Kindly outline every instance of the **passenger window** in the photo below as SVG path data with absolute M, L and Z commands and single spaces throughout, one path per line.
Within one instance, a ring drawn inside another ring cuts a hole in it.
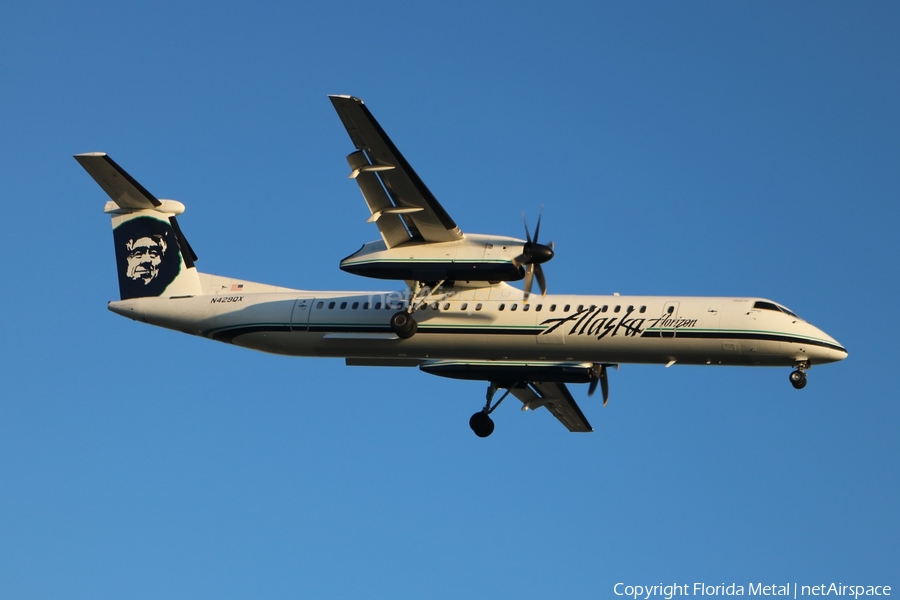
M 524 304 L 523 307 L 523 311 L 528 312 L 530 308 L 530 305 L 528 304 Z
M 549 309 L 551 313 L 556 311 L 556 306 L 555 304 L 551 304 Z
M 346 309 L 347 305 L 347 302 L 342 302 L 340 305 L 340 309 Z
M 513 303 L 510 308 L 511 311 L 515 311 L 517 308 L 517 304 Z
M 505 304 L 503 304 L 501 303 L 498 307 L 499 312 L 500 311 L 503 311 L 505 308 Z
M 363 305 L 363 310 L 368 310 L 370 305 L 369 302 L 365 302 Z
M 629 305 L 626 312 L 632 312 L 634 310 L 634 306 L 633 305 Z
M 359 303 L 357 302 L 353 302 L 351 306 L 352 309 L 355 310 L 359 307 Z
M 645 313 L 647 307 L 642 305 L 639 312 L 641 313 Z
M 317 303 L 316 306 L 317 309 L 322 309 L 324 305 L 324 302 L 321 301 Z
M 603 305 L 601 308 L 601 312 L 606 313 L 608 310 L 608 305 Z
M 433 302 L 431 308 L 434 310 L 438 310 L 439 307 L 438 302 Z
M 540 312 L 542 309 L 542 305 L 540 304 L 539 303 L 536 307 L 536 312 Z
M 329 302 L 328 307 L 330 309 L 334 309 L 336 303 L 334 302 Z
M 619 313 L 621 309 L 621 307 L 620 305 L 616 305 L 614 308 L 614 313 Z
M 480 311 L 482 308 L 482 303 L 478 303 L 475 308 L 476 311 Z
M 568 304 L 564 306 L 564 312 L 568 312 L 570 309 L 570 304 L 569 306 Z
M 467 303 L 462 303 L 460 307 L 460 311 L 461 310 L 465 311 L 467 308 Z
M 381 302 L 376 302 L 373 308 L 376 310 L 380 310 L 381 308 Z
M 449 303 L 445 303 L 444 306 L 444 310 L 446 311 L 450 309 L 450 305 Z
M 578 305 L 577 310 L 577 312 L 581 312 L 584 308 L 584 305 Z
M 669 306 L 667 310 L 667 313 L 671 315 L 674 311 L 675 306 Z

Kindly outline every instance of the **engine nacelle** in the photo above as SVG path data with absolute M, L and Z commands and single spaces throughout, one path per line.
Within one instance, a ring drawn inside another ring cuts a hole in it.
M 525 278 L 525 267 L 513 263 L 513 259 L 522 253 L 525 241 L 510 237 L 467 234 L 464 239 L 452 242 L 430 243 L 412 241 L 388 249 L 382 240 L 366 243 L 360 250 L 341 261 L 340 268 L 348 273 L 381 279 L 425 281 L 516 281 Z

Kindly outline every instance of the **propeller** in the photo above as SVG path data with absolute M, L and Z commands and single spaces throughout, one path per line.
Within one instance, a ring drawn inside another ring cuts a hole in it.
M 542 213 L 539 215 L 533 240 L 523 212 L 523 219 L 526 235 L 526 242 L 523 246 L 522 253 L 513 259 L 513 263 L 517 268 L 525 267 L 524 295 L 526 300 L 530 294 L 534 279 L 537 279 L 537 283 L 542 294 L 546 294 L 547 289 L 545 276 L 541 265 L 554 257 L 554 244 L 551 240 L 549 245 L 539 244 L 539 237 Z
M 602 390 L 603 406 L 606 406 L 609 398 L 609 385 L 607 371 L 607 366 L 603 364 L 595 364 L 590 371 L 590 381 L 588 393 L 588 396 L 592 396 L 596 390 L 599 384 Z

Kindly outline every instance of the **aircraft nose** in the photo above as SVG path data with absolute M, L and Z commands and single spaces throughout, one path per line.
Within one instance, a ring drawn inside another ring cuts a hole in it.
M 848 357 L 848 352 L 846 348 L 840 344 L 837 340 L 823 332 L 823 337 L 826 342 L 821 349 L 823 355 L 820 359 L 820 361 L 823 359 L 829 362 L 835 362 L 843 360 Z
M 849 353 L 846 349 L 838 344 L 838 346 L 840 346 L 840 349 L 836 351 L 838 356 L 837 360 L 843 360 L 848 357 Z

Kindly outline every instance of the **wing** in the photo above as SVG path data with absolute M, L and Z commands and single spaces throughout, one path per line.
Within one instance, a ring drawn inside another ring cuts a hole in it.
M 462 232 L 398 150 L 361 100 L 351 96 L 329 96 L 357 151 L 347 158 L 352 170 L 351 177 L 357 180 L 372 213 L 371 220 L 376 222 L 388 247 L 412 240 L 428 242 L 448 242 L 462 239 Z
M 594 431 L 564 383 L 529 382 L 517 384 L 510 389 L 511 393 L 523 403 L 523 410 L 532 410 L 544 406 L 571 432 L 590 432 Z
M 456 379 L 489 381 L 499 388 L 505 388 L 523 403 L 523 410 L 532 410 L 545 406 L 570 432 L 591 432 L 593 429 L 567 388 L 566 383 L 591 383 L 594 365 L 590 363 L 558 362 L 542 362 L 458 361 L 440 360 L 424 362 L 419 368 L 425 373 Z

